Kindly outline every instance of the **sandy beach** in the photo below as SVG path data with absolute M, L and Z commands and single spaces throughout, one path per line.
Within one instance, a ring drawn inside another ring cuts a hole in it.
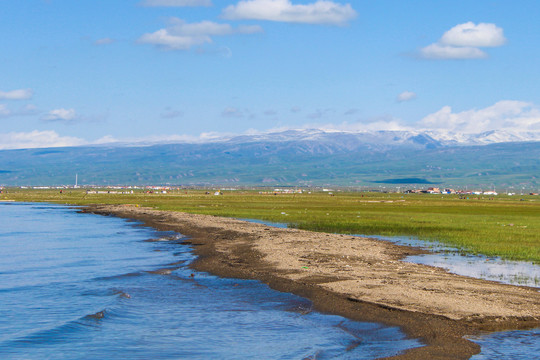
M 277 290 L 289 292 L 311 299 L 316 310 L 344 316 L 354 320 L 377 322 L 401 327 L 408 336 L 421 339 L 426 346 L 409 350 L 395 359 L 467 359 L 480 351 L 479 346 L 463 338 L 476 332 L 540 327 L 540 292 L 536 289 L 502 284 L 451 274 L 443 269 L 401 261 L 405 256 L 421 252 L 419 250 L 372 239 L 291 229 L 281 229 L 234 219 L 156 210 L 126 205 L 94 205 L 82 211 L 135 219 L 160 230 L 173 230 L 187 236 L 199 258 L 192 266 L 198 270 L 205 271 L 221 276 L 260 280 Z

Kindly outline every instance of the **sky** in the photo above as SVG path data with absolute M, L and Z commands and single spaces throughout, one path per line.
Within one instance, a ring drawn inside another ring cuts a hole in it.
M 540 40 L 540 1 L 444 0 L 374 0 L 368 1 L 314 0 L 0 0 L 0 117 L 0 149 L 96 144 L 118 141 L 197 141 L 229 134 L 245 134 L 308 128 L 351 131 L 380 130 L 428 130 L 476 133 L 493 130 L 540 131 Z

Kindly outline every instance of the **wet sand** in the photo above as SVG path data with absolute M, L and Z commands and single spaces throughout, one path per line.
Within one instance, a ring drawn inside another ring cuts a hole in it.
M 440 268 L 403 262 L 403 257 L 422 252 L 420 250 L 371 239 L 290 229 L 283 229 L 227 218 L 154 210 L 127 205 L 94 205 L 83 211 L 135 219 L 160 230 L 173 230 L 189 237 L 189 241 L 199 258 L 192 266 L 197 270 L 209 272 L 219 276 L 260 280 L 277 290 L 293 293 L 310 299 L 318 311 L 340 315 L 354 320 L 384 323 L 391 326 L 399 326 L 408 336 L 421 339 L 426 345 L 409 351 L 392 359 L 467 359 L 480 351 L 480 346 L 462 338 L 480 331 L 492 331 L 540 327 L 540 293 L 537 289 L 508 285 L 451 274 Z

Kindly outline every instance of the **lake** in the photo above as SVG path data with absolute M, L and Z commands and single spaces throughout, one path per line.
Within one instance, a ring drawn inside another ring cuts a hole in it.
M 81 213 L 75 208 L 57 205 L 28 203 L 0 203 L 0 359 L 92 359 L 115 358 L 146 359 L 308 359 L 370 359 L 394 355 L 421 344 L 418 340 L 408 339 L 399 329 L 375 323 L 354 322 L 341 317 L 314 312 L 308 300 L 289 294 L 275 291 L 256 281 L 225 279 L 192 270 L 189 265 L 195 258 L 191 248 L 183 244 L 184 236 L 173 232 L 160 232 L 129 220 Z

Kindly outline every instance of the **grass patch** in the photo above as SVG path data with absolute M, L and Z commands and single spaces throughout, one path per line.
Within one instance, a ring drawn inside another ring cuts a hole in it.
M 515 260 L 526 260 L 540 263 L 540 196 L 472 196 L 461 198 L 455 195 L 355 193 L 337 193 L 333 196 L 320 192 L 289 195 L 261 194 L 255 191 L 225 191 L 223 196 L 208 195 L 203 191 L 181 191 L 164 194 L 149 194 L 142 192 L 131 194 L 88 194 L 83 190 L 65 190 L 61 193 L 57 190 L 9 190 L 0 196 L 0 200 L 10 200 L 34 202 L 50 202 L 82 205 L 98 203 L 109 204 L 137 204 L 163 210 L 177 211 L 240 218 L 250 218 L 285 223 L 301 229 L 326 232 L 352 234 L 400 236 L 413 236 L 426 240 L 435 240 L 456 246 L 466 251 Z

